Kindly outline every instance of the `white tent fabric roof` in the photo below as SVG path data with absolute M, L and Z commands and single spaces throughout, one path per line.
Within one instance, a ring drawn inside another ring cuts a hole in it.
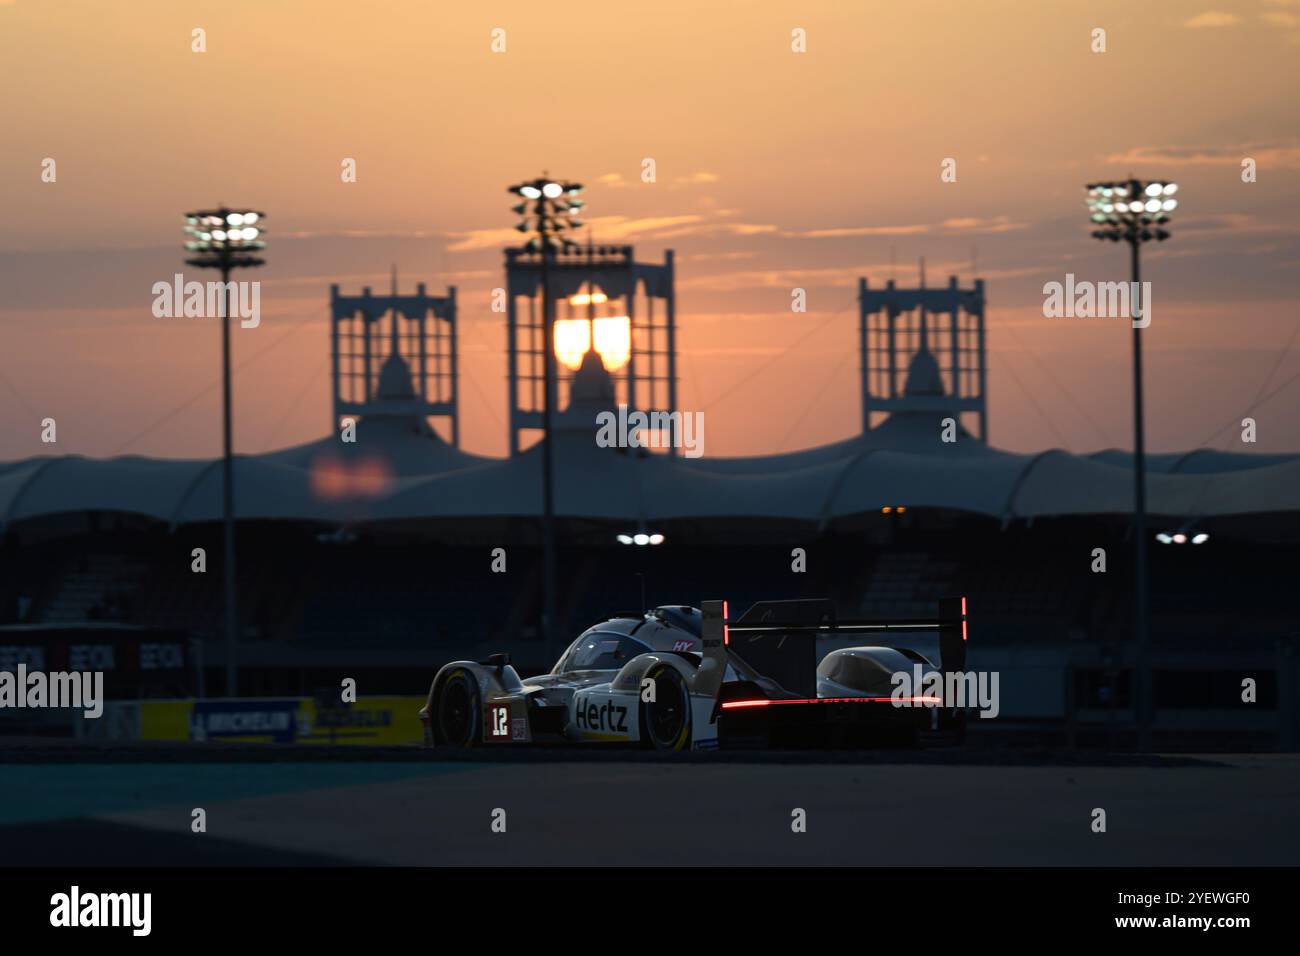
M 1198 448 L 1188 452 L 1147 455 L 1147 469 L 1151 472 L 1186 474 L 1237 471 L 1271 466 L 1300 460 L 1300 454 L 1227 452 L 1211 448 Z M 1132 467 L 1133 454 L 1127 450 L 1109 449 L 1087 456 L 1094 460 L 1123 467 Z
M 614 386 L 593 351 L 574 376 L 570 407 L 555 417 L 555 512 L 563 517 L 622 521 L 631 526 L 674 519 L 725 518 L 787 519 L 818 524 L 898 506 L 948 509 L 1003 518 L 1127 513 L 1134 498 L 1130 455 L 1113 450 L 1082 457 L 1058 449 L 1031 456 L 998 450 L 959 430 L 954 442 L 942 442 L 944 412 L 898 412 L 873 430 L 845 441 L 785 455 L 728 459 L 671 457 L 639 450 L 599 447 L 596 416 L 613 406 Z M 242 520 L 299 520 L 341 524 L 371 521 L 539 516 L 542 509 L 542 445 L 507 460 L 470 455 L 442 442 L 420 418 L 387 413 L 358 420 L 354 443 L 335 437 L 235 461 L 235 514 Z M 0 465 L 0 525 L 48 515 L 97 511 L 140 514 L 173 524 L 219 520 L 222 514 L 222 462 L 124 457 L 106 460 L 48 456 Z M 1300 455 L 1245 455 L 1200 449 L 1185 454 L 1152 456 L 1147 488 L 1149 513 L 1181 518 L 1300 511 Z M 909 394 L 942 395 L 937 368 L 917 355 L 907 387 Z M 395 373 L 390 398 L 399 399 L 410 387 Z
M 985 448 L 970 438 L 951 445 L 886 440 L 876 432 L 826 448 L 776 457 L 722 460 L 673 458 L 636 450 L 597 447 L 592 431 L 562 429 L 556 433 L 556 512 L 562 516 L 640 523 L 678 518 L 780 518 L 819 523 L 894 506 L 942 508 L 1008 518 L 1059 515 L 1124 513 L 1132 509 L 1132 473 L 1126 461 L 1054 451 L 1025 456 Z M 510 459 L 483 459 L 451 449 L 436 438 L 361 422 L 356 446 L 330 439 L 264 455 L 235 458 L 236 513 L 239 518 L 339 522 L 540 515 L 542 447 L 538 446 Z M 47 515 L 99 511 L 141 514 L 174 524 L 218 520 L 221 515 L 221 460 L 176 460 L 124 457 L 106 460 L 48 456 L 0 465 L 0 522 L 9 523 Z M 1153 469 L 1149 477 L 1149 510 L 1152 514 L 1187 517 L 1300 511 L 1300 456 L 1255 465 L 1236 455 L 1225 461 L 1215 454 L 1202 459 L 1227 463 L 1226 470 Z

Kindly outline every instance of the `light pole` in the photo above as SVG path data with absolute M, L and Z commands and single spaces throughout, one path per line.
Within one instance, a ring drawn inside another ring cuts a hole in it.
M 232 697 L 238 695 L 236 650 L 238 626 L 235 575 L 235 545 L 233 511 L 233 470 L 230 329 L 234 290 L 230 281 L 230 272 L 237 268 L 262 266 L 265 262 L 256 254 L 265 247 L 261 225 L 264 213 L 248 210 L 232 210 L 223 206 L 217 209 L 186 213 L 187 265 L 220 270 L 222 277 L 223 461 L 223 569 L 226 665 L 225 696 Z
M 1140 249 L 1143 243 L 1153 240 L 1163 241 L 1170 237 L 1166 226 L 1178 203 L 1173 197 L 1178 188 L 1175 182 L 1130 180 L 1089 184 L 1087 188 L 1087 204 L 1094 227 L 1093 238 L 1105 241 L 1125 241 L 1131 246 L 1131 314 L 1144 320 L 1133 325 L 1134 464 L 1135 492 L 1134 532 L 1135 542 L 1136 678 L 1135 697 L 1139 750 L 1150 750 L 1154 710 L 1145 525 L 1145 461 L 1141 327 L 1147 325 L 1149 303 L 1141 302 Z
M 543 567 L 543 601 L 541 631 L 544 645 L 548 652 L 555 652 L 555 564 L 552 419 L 557 397 L 554 346 L 554 311 L 548 284 L 549 261 L 561 247 L 576 247 L 577 243 L 562 234 L 564 230 L 582 226 L 576 217 L 585 203 L 576 196 L 582 189 L 582 185 L 552 179 L 544 177 L 511 186 L 507 191 L 522 199 L 511 210 L 522 217 L 516 228 L 521 232 L 536 234 L 524 245 L 525 251 L 536 251 L 539 256 L 539 274 L 542 305 L 544 410 L 542 563 Z

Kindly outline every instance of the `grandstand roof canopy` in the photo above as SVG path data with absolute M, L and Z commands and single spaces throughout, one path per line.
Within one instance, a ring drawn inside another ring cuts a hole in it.
M 556 513 L 562 517 L 604 519 L 636 525 L 674 519 L 729 518 L 789 519 L 821 524 L 894 506 L 946 509 L 1003 518 L 1126 513 L 1133 508 L 1131 455 L 1113 449 L 1085 457 L 1058 450 L 1025 455 L 997 450 L 958 429 L 956 441 L 943 442 L 943 412 L 896 413 L 870 432 L 836 443 L 790 454 L 742 458 L 687 458 L 596 444 L 596 414 L 613 403 L 602 369 L 583 368 L 574 384 L 572 404 L 557 417 L 555 437 Z M 241 519 L 299 520 L 341 524 L 419 519 L 538 516 L 542 511 L 542 448 L 538 444 L 512 459 L 483 458 L 449 447 L 419 419 L 371 415 L 357 423 L 355 443 L 331 436 L 305 445 L 235 459 L 235 514 Z M 124 457 L 105 460 L 49 455 L 0 465 L 0 525 L 60 513 L 99 511 L 139 514 L 174 524 L 220 520 L 222 512 L 221 461 Z M 1184 454 L 1149 456 L 1148 511 L 1180 519 L 1300 511 L 1300 455 L 1254 455 L 1199 449 Z

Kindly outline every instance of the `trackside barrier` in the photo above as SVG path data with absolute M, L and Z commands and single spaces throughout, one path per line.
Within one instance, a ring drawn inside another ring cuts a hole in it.
M 422 727 L 416 713 L 425 702 L 423 697 L 377 697 L 334 707 L 321 707 L 313 698 L 269 698 L 185 700 L 148 700 L 105 703 L 103 716 L 96 720 L 76 719 L 75 734 L 80 739 L 90 739 L 188 742 L 215 741 L 246 743 L 281 743 L 351 745 L 361 746 L 418 744 L 422 738 Z

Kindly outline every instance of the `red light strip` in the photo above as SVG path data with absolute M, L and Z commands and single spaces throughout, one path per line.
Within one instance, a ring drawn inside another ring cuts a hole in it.
M 724 632 L 724 646 L 729 646 L 729 625 L 726 623 L 729 616 L 728 609 L 728 602 L 724 599 L 723 606 Z
M 933 696 L 894 697 L 850 697 L 807 699 L 762 699 L 731 701 L 722 703 L 721 709 L 736 709 L 762 707 L 773 705 L 808 704 L 841 703 L 890 703 L 933 704 L 938 705 L 943 703 L 942 698 Z
M 962 596 L 961 601 L 962 625 L 962 635 L 963 641 L 967 640 L 968 634 L 967 629 L 968 625 L 967 618 L 967 601 L 966 596 Z

